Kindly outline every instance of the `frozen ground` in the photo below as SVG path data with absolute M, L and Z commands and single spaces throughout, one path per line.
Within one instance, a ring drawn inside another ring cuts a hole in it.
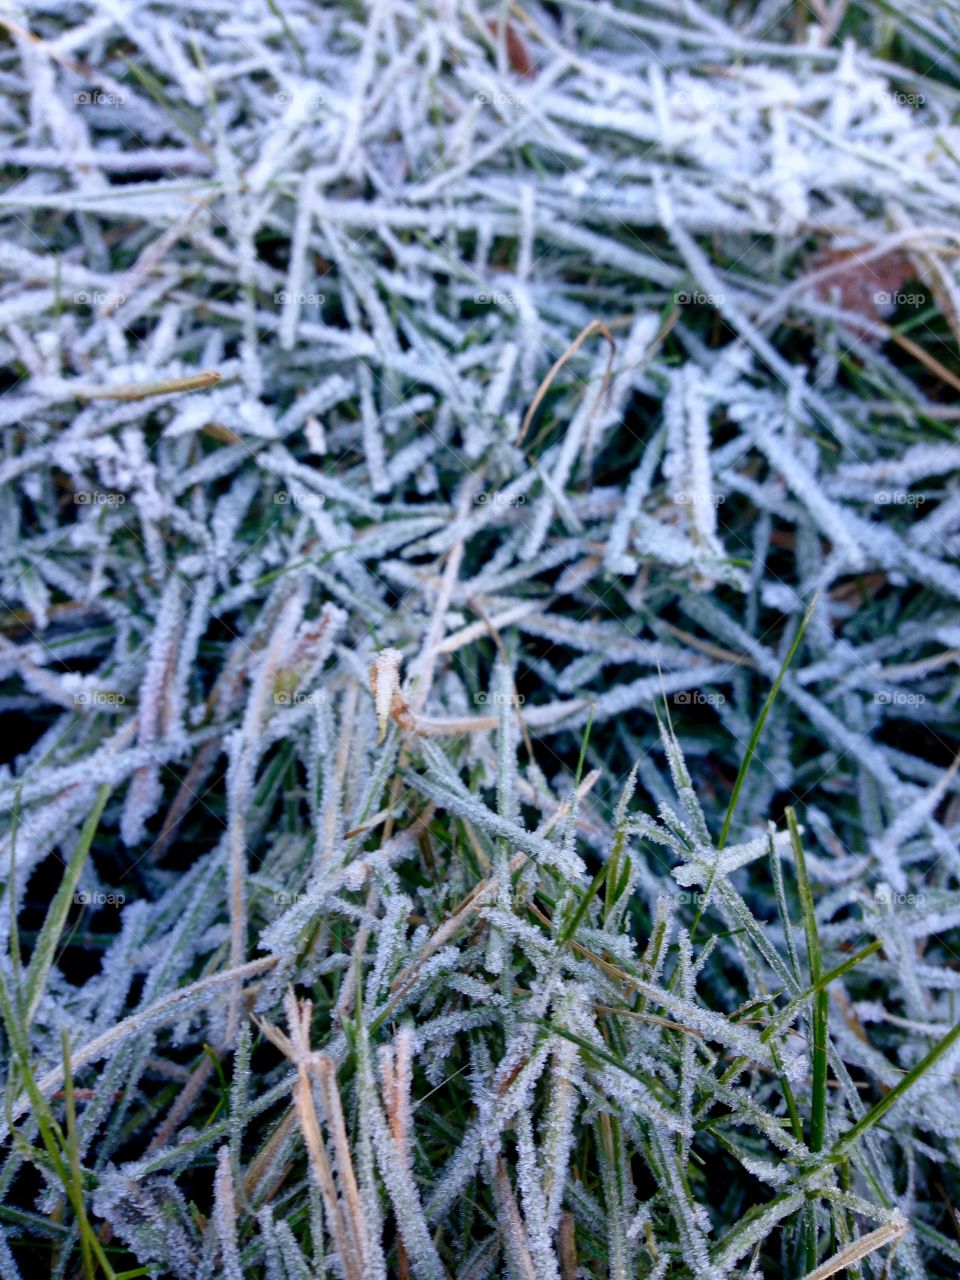
M 960 1029 L 960 802 L 957 795 L 960 510 L 958 233 L 960 9 L 954 4 L 471 3 L 455 0 L 60 3 L 0 10 L 0 490 L 0 706 L 5 714 L 0 931 L 6 1103 L 0 1126 L 0 1277 L 124 1275 L 281 1280 L 817 1276 L 955 1277 L 960 1256 Z

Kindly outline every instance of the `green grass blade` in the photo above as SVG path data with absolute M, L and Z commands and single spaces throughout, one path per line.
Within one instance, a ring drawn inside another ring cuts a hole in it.
M 798 986 L 802 983 L 800 969 L 784 887 L 783 872 L 774 841 L 774 829 L 771 823 L 768 839 L 768 854 L 771 866 L 771 872 L 778 909 L 782 923 L 791 971 Z
M 766 1043 L 771 1043 L 774 1036 L 790 1023 L 805 1003 L 819 992 L 824 990 L 835 980 L 849 971 L 862 961 L 882 948 L 882 941 L 877 940 L 867 945 L 838 965 L 822 974 L 818 982 L 809 986 L 780 1010 L 773 1022 L 761 1032 L 761 1039 Z M 747 1060 L 741 1057 L 736 1059 L 721 1077 L 721 1083 L 727 1083 L 736 1077 L 746 1064 Z
M 823 972 L 817 981 L 809 986 L 780 1010 L 772 1024 L 761 1033 L 761 1038 L 765 1040 L 791 1022 L 799 1009 L 803 1007 L 809 999 L 825 992 L 831 983 L 851 970 L 865 959 L 881 950 L 883 945 L 882 940 L 875 940 L 831 969 Z
M 595 704 L 591 704 L 582 742 L 573 787 L 573 796 L 564 825 L 562 838 L 565 846 L 571 841 L 576 821 L 577 807 L 576 795 L 581 782 L 592 729 Z
M 724 849 L 742 789 L 758 746 L 763 729 L 784 677 L 796 654 L 819 598 L 815 595 L 808 606 L 788 652 L 770 690 L 755 724 L 730 797 L 716 848 L 718 852 Z M 714 880 L 716 876 L 716 864 L 710 871 L 699 906 L 691 926 L 691 938 L 695 938 L 703 915 L 709 902 Z
M 799 626 L 795 637 L 766 699 L 756 722 L 735 782 L 728 805 L 717 846 L 719 851 L 724 848 L 743 785 L 759 743 L 760 738 L 767 718 L 778 693 L 784 677 L 796 654 L 819 598 L 815 595 L 808 607 Z
M 596 703 L 591 703 L 588 717 L 581 746 L 575 778 L 574 791 L 576 792 L 580 785 L 591 735 L 595 708 Z
M 597 1059 L 610 1065 L 647 1087 L 659 1100 L 663 1101 L 664 1089 L 660 1082 L 633 1069 L 618 1057 L 608 1051 L 600 1049 L 596 1044 L 558 1024 L 538 1017 L 520 1019 L 536 1024 L 551 1033 L 566 1039 Z
M 960 1037 L 960 1022 L 938 1042 L 925 1057 L 904 1076 L 902 1080 L 881 1099 L 835 1143 L 831 1151 L 831 1161 L 841 1158 L 851 1145 L 878 1123 L 883 1117 L 936 1062 L 947 1053 Z
M 83 1203 L 83 1184 L 80 1166 L 76 1119 L 76 1108 L 70 1056 L 69 1034 L 65 1027 L 61 1031 L 64 1080 L 65 1112 L 67 1129 L 66 1140 L 66 1153 L 72 1192 L 72 1199 L 75 1205 Z M 80 1237 L 81 1253 L 84 1273 L 88 1280 L 93 1280 L 94 1272 L 92 1253 L 88 1234 L 81 1223 Z
M 281 9 L 275 0 L 266 0 L 271 13 L 280 21 L 285 36 L 295 52 L 301 71 L 304 75 L 308 74 L 304 50 L 302 45 L 294 33 Z
M 794 810 L 788 806 L 785 813 L 795 860 L 798 889 L 807 944 L 808 958 L 811 980 L 816 988 L 822 977 L 822 963 L 820 946 L 814 911 L 814 903 L 804 853 Z
M 561 944 L 567 942 L 576 932 L 586 913 L 590 903 L 596 895 L 611 869 L 611 861 L 604 863 L 593 878 L 590 885 L 579 901 L 568 922 L 561 930 L 558 936 L 558 940 Z
M 827 1051 L 829 996 L 827 988 L 821 985 L 823 976 L 822 955 L 815 917 L 813 897 L 794 809 L 787 807 L 786 816 L 794 854 L 799 895 L 807 944 L 808 960 L 811 978 L 815 988 L 812 1022 L 812 1083 L 810 1113 L 809 1147 L 814 1154 L 822 1151 L 825 1141 L 827 1102 Z M 805 1209 L 806 1263 L 808 1272 L 816 1269 L 819 1253 L 815 1204 L 811 1202 Z
M 166 115 L 205 153 L 210 154 L 210 148 L 201 138 L 197 125 L 184 114 L 175 108 L 163 90 L 160 82 L 154 74 L 140 65 L 138 60 L 128 59 L 122 52 L 118 55 L 127 68 Z
M 12 1003 L 6 982 L 0 970 L 0 1015 L 9 1039 L 12 1056 L 17 1059 L 24 1084 L 50 1165 L 76 1215 L 87 1280 L 93 1280 L 95 1272 L 93 1261 L 94 1256 L 108 1280 L 117 1280 L 99 1239 L 86 1214 L 77 1146 L 75 1104 L 67 1032 L 63 1032 L 67 1134 L 63 1133 L 47 1100 L 38 1088 L 31 1064 L 26 1020 L 22 1019 Z M 34 1160 L 38 1153 L 29 1148 Z
M 813 1015 L 812 1082 L 810 1135 L 810 1149 L 814 1152 L 822 1151 L 826 1130 L 827 1076 L 827 1041 L 829 994 L 823 979 L 822 955 L 815 917 L 813 898 L 803 850 L 795 815 L 793 808 L 787 808 L 786 816 L 795 858 L 799 894 L 803 916 L 811 978 L 815 990 Z
M 10 862 L 7 891 L 9 914 L 9 944 L 12 972 L 15 985 L 14 990 L 14 998 L 19 999 L 19 990 L 22 973 L 22 957 L 17 913 L 16 890 L 16 847 L 20 821 L 21 789 L 18 785 L 15 793 L 11 827 Z
M 779 1080 L 792 1130 L 794 1136 L 798 1142 L 803 1142 L 803 1130 L 793 1090 L 785 1070 L 783 1061 L 776 1043 L 771 1043 L 771 1053 L 779 1076 Z
M 107 784 L 102 784 L 98 790 L 94 804 L 84 823 L 76 846 L 66 867 L 64 877 L 51 904 L 39 936 L 26 974 L 24 1012 L 24 1024 L 29 1027 L 41 998 L 80 875 L 111 789 Z
M 18 1060 L 24 1083 L 52 1169 L 66 1190 L 69 1186 L 68 1178 L 61 1159 L 62 1135 L 46 1101 L 38 1090 L 29 1060 L 29 1051 L 22 1027 L 13 1008 L 5 981 L 0 973 L 0 1012 L 10 1043 L 12 1055 Z

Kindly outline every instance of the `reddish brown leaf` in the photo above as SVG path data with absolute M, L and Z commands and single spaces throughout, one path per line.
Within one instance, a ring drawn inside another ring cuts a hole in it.
M 514 73 L 524 78 L 533 78 L 534 68 L 527 46 L 514 25 L 508 20 L 506 24 L 506 50 L 509 66 Z M 486 24 L 488 29 L 495 39 L 500 39 L 501 23 L 499 19 L 488 19 Z

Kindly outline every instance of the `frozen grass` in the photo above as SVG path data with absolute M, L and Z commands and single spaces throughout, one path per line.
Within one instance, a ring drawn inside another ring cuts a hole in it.
M 953 4 L 472 4 L 469 0 L 88 4 L 60 1 L 4 8 L 0 49 L 0 427 L 0 707 L 5 711 L 0 992 L 7 1088 L 0 1129 L 0 1276 L 416 1280 L 956 1276 L 959 1261 L 960 801 L 957 794 L 960 496 L 957 222 L 960 10 Z

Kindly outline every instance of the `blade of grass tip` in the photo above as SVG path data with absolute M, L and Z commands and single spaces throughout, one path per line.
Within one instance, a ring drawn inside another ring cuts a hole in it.
M 792 808 L 787 807 L 786 815 L 795 861 L 798 889 L 806 937 L 811 980 L 817 988 L 813 1010 L 812 1079 L 809 1148 L 815 1154 L 822 1151 L 826 1132 L 827 1085 L 827 1048 L 829 997 L 828 989 L 821 985 L 823 974 L 821 950 L 815 917 L 813 897 L 795 814 Z M 807 1270 L 816 1269 L 819 1253 L 814 1203 L 807 1205 Z
M 830 1154 L 831 1162 L 839 1160 L 854 1142 L 879 1122 L 882 1118 L 936 1062 L 950 1050 L 960 1037 L 960 1022 L 940 1040 L 941 1041 L 882 1098 L 834 1144 Z
M 76 390 L 74 394 L 77 400 L 84 401 L 99 399 L 134 402 L 153 397 L 176 393 L 183 393 L 210 389 L 221 381 L 221 374 L 216 371 L 205 371 L 200 373 L 179 378 L 139 384 L 130 384 Z
M 78 881 L 111 789 L 110 785 L 104 784 L 99 787 L 94 804 L 85 821 L 73 853 L 66 867 L 63 879 L 51 904 L 39 936 L 27 971 L 24 1007 L 24 1025 L 29 1027 L 44 989 L 54 956 Z
M 719 853 L 725 846 L 744 782 L 757 749 L 764 725 L 778 693 L 784 677 L 796 654 L 819 598 L 815 593 L 802 619 L 794 638 L 756 721 L 733 787 L 716 848 Z M 691 939 L 695 938 L 701 920 L 708 903 L 716 873 L 716 865 L 710 871 L 701 900 L 690 931 Z
M 743 785 L 761 736 L 767 718 L 778 693 L 784 677 L 795 656 L 818 601 L 818 595 L 815 595 L 808 606 L 788 652 L 766 699 L 756 722 L 731 794 L 717 847 L 719 851 L 724 848 Z
M 577 806 L 576 800 L 581 781 L 590 738 L 595 707 L 595 703 L 591 703 L 589 714 L 583 737 L 574 783 L 573 796 L 564 826 L 563 843 L 565 847 L 570 839 L 573 826 L 576 822 Z
M 520 446 L 537 411 L 557 375 L 566 362 L 574 355 L 586 339 L 596 333 L 600 333 L 610 344 L 613 349 L 611 356 L 611 361 L 616 345 L 609 331 L 610 326 L 627 322 L 633 317 L 617 317 L 615 320 L 604 322 L 595 319 L 590 321 L 557 359 L 540 384 L 533 399 L 526 412 L 514 444 Z
M 575 777 L 575 791 L 579 788 L 581 781 L 587 752 L 590 739 L 595 708 L 596 703 L 591 703 L 587 723 L 585 729 Z
M 212 1112 L 202 1127 L 206 1128 L 213 1123 L 218 1115 L 225 1105 L 229 1092 L 229 1088 L 220 1059 L 214 1049 L 207 1041 L 202 1044 L 203 1053 L 212 1066 L 219 1082 L 221 1092 L 218 1100 Z

